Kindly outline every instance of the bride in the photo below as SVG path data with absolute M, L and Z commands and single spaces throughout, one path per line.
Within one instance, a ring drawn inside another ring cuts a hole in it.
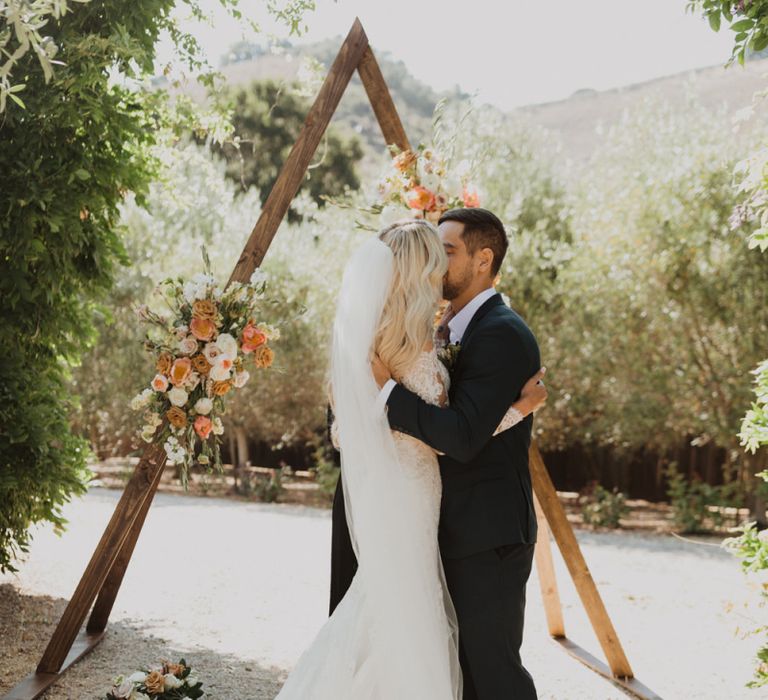
M 463 687 L 458 655 L 458 628 L 455 612 L 446 588 L 437 537 L 441 494 L 440 475 L 435 451 L 415 438 L 389 429 L 369 362 L 376 352 L 404 386 L 434 405 L 446 405 L 450 378 L 433 345 L 433 324 L 448 260 L 435 227 L 419 219 L 390 225 L 358 248 L 345 269 L 333 331 L 331 367 L 332 397 L 336 419 L 334 431 L 340 449 L 347 520 L 359 567 L 348 592 L 298 662 L 278 696 L 279 700 L 461 700 Z M 524 417 L 513 405 L 496 432 L 509 428 Z

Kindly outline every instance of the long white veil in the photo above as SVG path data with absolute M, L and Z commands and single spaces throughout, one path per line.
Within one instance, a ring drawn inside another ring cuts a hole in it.
M 345 270 L 334 324 L 331 371 L 334 407 L 338 428 L 347 519 L 359 566 L 353 586 L 360 597 L 358 623 L 366 625 L 367 642 L 373 652 L 364 662 L 366 669 L 358 669 L 375 687 L 370 696 L 390 700 L 412 698 L 422 700 L 458 700 L 461 696 L 461 676 L 458 661 L 456 622 L 434 538 L 426 533 L 424 493 L 415 487 L 414 476 L 401 465 L 387 418 L 376 402 L 379 391 L 371 371 L 370 360 L 378 324 L 393 276 L 394 258 L 390 248 L 374 236 L 357 248 Z

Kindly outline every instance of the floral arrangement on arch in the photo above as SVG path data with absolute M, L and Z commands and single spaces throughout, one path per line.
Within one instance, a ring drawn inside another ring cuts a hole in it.
M 378 189 L 380 200 L 372 209 L 379 213 L 388 208 L 402 208 L 410 211 L 410 215 L 416 218 L 423 218 L 436 224 L 441 215 L 449 209 L 459 207 L 480 207 L 480 200 L 477 189 L 471 184 L 468 170 L 464 167 L 450 168 L 446 158 L 434 149 L 420 143 L 416 150 L 395 151 L 391 166 L 379 184 Z
M 114 679 L 113 688 L 105 695 L 105 700 L 196 700 L 204 695 L 202 688 L 202 682 L 197 679 L 183 658 L 177 663 L 173 663 L 163 660 L 162 664 L 138 671 L 127 677 L 121 675 Z
M 186 488 L 189 469 L 195 462 L 221 469 L 220 438 L 224 431 L 221 417 L 225 411 L 225 397 L 232 390 L 241 389 L 250 379 L 249 369 L 266 369 L 272 365 L 275 355 L 269 343 L 280 339 L 279 329 L 262 319 L 262 308 L 265 304 L 266 276 L 258 269 L 247 284 L 235 282 L 222 291 L 210 272 L 210 264 L 204 251 L 205 271 L 186 282 L 180 278 L 164 280 L 156 290 L 171 315 L 157 313 L 144 306 L 138 309 L 139 318 L 149 326 L 144 346 L 155 358 L 155 374 L 146 388 L 131 400 L 131 409 L 143 412 L 144 425 L 140 437 L 147 442 L 163 442 L 169 463 L 181 465 L 182 482 Z

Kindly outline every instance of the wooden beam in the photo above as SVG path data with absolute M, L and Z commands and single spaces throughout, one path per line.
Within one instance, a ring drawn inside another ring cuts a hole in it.
M 559 596 L 554 568 L 550 539 L 550 533 L 545 514 L 543 512 L 536 494 L 534 492 L 534 504 L 538 526 L 538 534 L 535 549 L 535 556 L 536 566 L 548 627 L 549 634 L 556 638 L 565 636 L 565 629 L 561 602 Z
M 57 672 L 40 673 L 36 671 L 27 676 L 4 696 L 2 700 L 35 700 L 41 697 L 50 686 L 54 684 L 61 674 L 92 650 L 103 638 L 105 632 L 95 633 L 90 633 L 82 631 L 72 645 L 61 669 Z
M 138 513 L 100 590 L 95 602 L 86 626 L 86 631 L 92 633 L 104 632 L 107 622 L 143 526 L 161 479 L 163 470 L 161 467 L 157 472 L 148 492 L 141 505 Z
M 305 175 L 320 141 L 357 66 L 368 44 L 368 40 L 360 21 L 356 19 L 335 60 L 306 118 L 304 126 L 281 171 L 228 282 L 247 282 L 253 272 L 261 263 Z
M 575 537 L 572 527 L 567 518 L 535 441 L 531 445 L 529 453 L 529 462 L 533 488 L 566 564 L 577 591 L 614 676 L 632 678 L 633 672 Z
M 628 692 L 641 700 L 663 700 L 657 693 L 646 686 L 635 678 L 615 677 L 607 665 L 579 646 L 566 638 L 559 638 L 554 640 L 573 657 L 593 671 L 602 676 L 618 687 Z
M 402 151 L 411 149 L 410 144 L 380 67 L 371 48 L 367 46 L 360 60 L 358 67 L 358 72 L 378 122 L 387 145 L 395 145 Z
M 166 455 L 162 444 L 151 444 L 145 450 L 130 479 L 82 577 L 57 626 L 37 668 L 37 673 L 57 673 L 61 668 L 87 614 L 109 573 L 146 499 L 152 494 L 166 461 Z

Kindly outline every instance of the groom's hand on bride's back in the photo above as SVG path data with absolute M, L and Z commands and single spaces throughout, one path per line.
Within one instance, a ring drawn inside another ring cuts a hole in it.
M 377 354 L 375 353 L 371 362 L 371 366 L 374 377 L 379 389 L 383 388 L 386 383 L 392 378 L 390 371 Z

